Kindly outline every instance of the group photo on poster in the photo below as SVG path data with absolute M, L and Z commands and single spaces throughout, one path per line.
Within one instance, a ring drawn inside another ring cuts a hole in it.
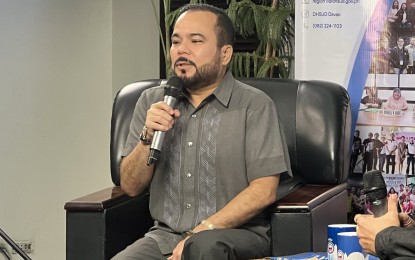
M 351 152 L 350 167 L 350 176 L 361 178 L 365 172 L 380 169 L 387 185 L 388 194 L 397 193 L 399 200 L 399 207 L 402 212 L 414 213 L 415 203 L 414 169 L 415 155 L 415 10 L 415 0 L 393 0 L 389 12 L 384 18 L 384 25 L 380 36 L 372 46 L 376 46 L 375 50 L 370 50 L 372 59 L 365 86 L 362 93 Z M 370 213 L 370 207 L 361 193 L 361 187 L 357 185 L 356 187 L 349 187 L 349 205 L 351 216 L 358 213 Z

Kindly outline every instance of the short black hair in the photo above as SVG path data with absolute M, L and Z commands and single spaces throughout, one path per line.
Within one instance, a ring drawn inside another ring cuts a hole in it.
M 229 45 L 234 46 L 235 38 L 235 30 L 232 21 L 224 10 L 211 5 L 205 4 L 187 4 L 181 8 L 177 17 L 188 11 L 204 11 L 212 13 L 216 15 L 217 19 L 216 23 L 216 27 L 217 43 L 218 47 L 222 47 L 225 45 Z

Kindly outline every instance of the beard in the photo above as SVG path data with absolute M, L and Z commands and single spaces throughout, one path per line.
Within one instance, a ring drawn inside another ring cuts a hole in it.
M 198 90 L 204 87 L 212 84 L 216 82 L 218 78 L 220 70 L 220 56 L 219 52 L 217 52 L 212 62 L 203 65 L 198 68 L 195 63 L 191 61 L 188 62 L 193 65 L 196 69 L 196 70 L 193 76 L 189 76 L 183 75 L 181 77 L 183 81 L 184 85 L 183 85 L 187 90 L 192 91 Z M 174 70 L 174 75 L 178 76 L 177 74 Z

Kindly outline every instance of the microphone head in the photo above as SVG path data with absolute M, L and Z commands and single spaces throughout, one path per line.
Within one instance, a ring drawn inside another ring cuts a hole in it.
M 175 76 L 173 76 L 169 78 L 166 84 L 166 85 L 171 86 L 176 88 L 180 88 L 178 89 L 182 90 L 184 84 L 183 79 L 179 78 L 181 77 Z
M 366 172 L 363 176 L 363 191 L 366 195 L 367 199 L 371 202 L 381 199 L 383 199 L 387 197 L 387 193 L 386 184 L 380 170 L 374 170 L 372 171 Z
M 180 77 L 176 76 L 171 76 L 173 77 L 169 78 L 166 84 L 165 91 L 165 96 L 171 96 L 177 98 L 179 98 L 182 92 L 184 84 L 183 80 Z

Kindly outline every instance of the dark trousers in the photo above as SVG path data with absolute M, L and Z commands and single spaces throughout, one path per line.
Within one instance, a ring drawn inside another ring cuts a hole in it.
M 393 167 L 391 169 L 391 173 L 394 174 L 395 170 L 395 155 L 386 155 L 386 172 L 388 175 L 389 171 L 389 166 Z
M 410 164 L 412 166 L 411 169 L 411 175 L 415 174 L 414 173 L 414 165 L 415 159 L 414 154 L 408 154 L 407 163 L 406 174 L 410 174 L 409 173 Z
M 385 164 L 386 158 L 386 154 L 379 154 L 379 170 L 384 171 L 384 169 L 383 169 Z
M 270 241 L 251 231 L 243 229 L 215 229 L 206 231 L 199 232 L 186 240 L 181 259 L 190 260 L 197 260 L 202 259 L 207 260 L 230 259 L 254 259 L 266 257 L 271 255 Z M 138 240 L 115 256 L 112 260 L 165 260 L 171 255 L 163 255 L 158 246 L 156 241 L 149 237 L 145 237 Z
M 149 237 L 144 237 L 139 239 L 112 258 L 110 260 L 166 260 L 169 255 L 163 255 L 156 241 Z
M 250 231 L 242 229 L 216 229 L 214 230 L 210 230 L 198 233 L 187 240 L 184 247 L 182 259 L 187 260 L 195 260 L 200 259 L 207 260 L 230 259 L 255 259 L 269 256 L 271 252 L 268 240 Z
M 372 167 L 375 171 L 377 168 L 378 158 L 378 154 L 376 149 L 374 149 L 373 152 L 372 156 L 373 160 L 373 167 Z

